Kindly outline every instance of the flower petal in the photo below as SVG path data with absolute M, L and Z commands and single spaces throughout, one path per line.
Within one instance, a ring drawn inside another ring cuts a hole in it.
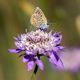
M 62 61 L 61 60 L 60 58 L 57 63 L 57 67 L 60 69 L 63 69 L 64 66 Z
M 59 44 L 60 44 L 60 43 L 62 39 L 62 35 L 61 35 L 58 33 L 54 33 L 53 37 L 54 35 L 54 43 Z
M 49 58 L 51 61 L 51 62 L 56 61 L 60 60 L 59 59 L 59 57 L 56 52 L 52 50 L 53 51 L 50 51 L 48 52 Z
M 27 59 L 23 57 L 22 60 L 23 63 L 28 62 L 28 59 Z
M 26 50 L 26 54 L 29 54 L 27 55 L 32 54 L 33 54 L 33 52 L 29 50 Z
M 56 68 L 58 68 L 62 69 L 63 68 L 63 64 L 61 60 L 58 55 L 57 56 L 54 52 L 54 54 L 51 54 L 49 60 L 49 62 L 53 64 L 53 66 L 54 64 Z
M 19 53 L 23 50 L 17 49 L 9 49 L 7 50 L 11 53 Z
M 53 63 L 51 64 L 56 64 L 57 62 L 57 61 L 54 55 L 52 54 L 49 59 L 49 62 Z
M 35 55 L 29 54 L 30 55 L 26 55 L 23 57 L 29 61 L 35 61 L 36 59 L 35 60 Z
M 54 68 L 60 69 L 60 70 L 64 68 L 63 62 L 62 62 L 60 58 L 56 63 L 57 64 L 51 64 L 55 67 Z
M 42 48 L 41 53 L 41 54 L 46 55 L 46 52 L 44 48 Z
M 62 46 L 54 46 L 53 48 L 53 52 L 54 50 L 55 52 L 63 50 L 65 48 Z
M 42 61 L 41 60 L 37 60 L 36 63 L 42 71 L 43 69 L 44 71 L 44 66 Z
M 29 61 L 31 62 L 28 62 L 27 67 L 29 72 L 30 71 L 32 70 L 34 66 L 34 62 L 33 61 Z
M 15 42 L 16 47 L 19 49 L 24 50 L 25 48 L 23 44 L 21 43 L 23 42 L 17 41 L 19 42 Z
M 58 61 L 59 59 L 59 57 L 55 51 L 53 51 L 53 54 L 56 60 Z

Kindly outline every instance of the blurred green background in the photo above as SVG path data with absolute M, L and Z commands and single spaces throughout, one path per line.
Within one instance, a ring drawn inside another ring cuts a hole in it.
M 49 25 L 50 23 L 50 28 L 54 30 L 52 31 L 57 31 L 61 32 L 63 36 L 62 45 L 64 46 L 71 47 L 75 47 L 80 46 L 80 0 L 0 0 L 0 80 L 30 80 L 31 74 L 32 76 L 32 72 L 28 72 L 26 68 L 25 64 L 22 63 L 20 58 L 16 55 L 12 54 L 9 54 L 8 49 L 11 48 L 15 48 L 13 37 L 18 35 L 19 34 L 24 33 L 26 28 L 29 32 L 32 28 L 30 22 L 30 18 L 32 14 L 32 13 L 36 6 L 39 6 L 43 11 L 47 18 Z M 80 80 L 80 73 L 79 71 L 75 73 L 68 71 L 59 71 L 52 70 L 50 65 L 46 59 L 44 59 L 44 62 L 45 68 L 44 72 L 40 71 L 39 70 L 37 76 L 36 80 Z

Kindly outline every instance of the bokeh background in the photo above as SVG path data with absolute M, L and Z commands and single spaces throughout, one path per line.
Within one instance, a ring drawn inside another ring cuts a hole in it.
M 25 65 L 21 61 L 21 57 L 20 59 L 17 55 L 11 54 L 9 54 L 8 49 L 11 48 L 15 48 L 13 37 L 18 35 L 19 34 L 24 33 L 26 28 L 27 28 L 28 31 L 31 31 L 32 29 L 32 27 L 30 23 L 30 18 L 32 14 L 32 13 L 36 6 L 40 7 L 43 11 L 47 18 L 48 22 L 50 25 L 50 29 L 52 29 L 54 31 L 58 31 L 62 33 L 63 37 L 62 41 L 62 45 L 68 47 L 79 47 L 80 45 L 80 0 L 0 0 L 0 80 L 30 80 L 30 78 L 32 74 L 32 72 L 28 72 Z M 37 74 L 36 80 L 80 80 L 80 71 L 78 70 L 77 72 L 65 71 L 57 71 L 53 69 L 51 69 L 51 67 L 47 60 L 45 58 L 44 60 L 45 70 L 43 72 L 39 70 Z

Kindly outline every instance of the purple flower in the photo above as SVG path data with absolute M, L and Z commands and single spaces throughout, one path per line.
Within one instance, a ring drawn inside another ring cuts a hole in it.
M 62 52 L 61 56 L 60 56 L 64 65 L 64 69 L 61 70 L 68 70 L 74 72 L 76 72 L 80 70 L 80 48 L 68 48 L 70 49 L 66 49 Z
M 15 49 L 9 49 L 9 52 L 12 53 L 20 54 L 20 56 L 24 57 L 22 59 L 23 64 L 25 61 L 27 64 L 28 71 L 32 70 L 35 64 L 36 66 L 36 71 L 34 69 L 35 74 L 37 70 L 38 68 L 38 67 L 42 70 L 44 70 L 44 66 L 42 60 L 41 61 L 41 56 L 44 56 L 48 58 L 49 62 L 58 67 L 63 67 L 62 61 L 61 60 L 59 56 L 59 52 L 62 50 L 63 50 L 64 47 L 62 46 L 60 46 L 61 41 L 62 37 L 63 36 L 59 33 L 54 33 L 54 34 L 51 32 L 46 32 L 42 30 L 38 29 L 39 30 L 28 32 L 24 33 L 26 34 L 22 34 L 19 36 L 14 38 L 15 40 L 15 44 L 17 48 Z M 24 54 L 21 54 L 19 53 L 21 52 L 24 51 Z

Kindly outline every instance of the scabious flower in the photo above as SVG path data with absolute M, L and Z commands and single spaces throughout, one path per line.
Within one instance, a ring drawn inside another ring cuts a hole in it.
M 22 61 L 23 63 L 27 63 L 27 65 L 28 71 L 32 70 L 34 67 L 35 64 L 36 66 L 34 72 L 35 74 L 37 71 L 38 67 L 42 70 L 44 70 L 44 66 L 42 60 L 41 61 L 41 56 L 44 56 L 48 58 L 49 62 L 53 64 L 54 65 L 58 66 L 59 67 L 63 67 L 62 61 L 61 60 L 59 56 L 59 53 L 62 49 L 63 51 L 63 46 L 60 45 L 62 37 L 63 36 L 59 33 L 54 33 L 53 35 L 52 31 L 48 32 L 47 32 L 43 30 L 37 29 L 37 30 L 29 32 L 24 33 L 26 34 L 21 34 L 21 35 L 14 38 L 16 47 L 18 48 L 14 49 L 9 49 L 9 52 L 12 53 L 20 54 L 20 56 L 22 56 Z M 21 54 L 19 53 L 23 51 L 24 53 L 25 54 Z
M 17 48 L 18 49 L 9 49 L 9 52 L 13 53 L 17 53 L 18 55 L 21 51 L 25 51 L 22 59 L 23 62 L 28 62 L 27 67 L 28 65 L 28 70 L 32 70 L 34 65 L 34 63 L 38 65 L 41 70 L 45 69 L 44 68 L 44 67 L 43 63 L 40 59 L 41 56 L 45 56 L 49 59 L 49 63 L 50 61 L 51 63 L 59 66 L 58 63 L 59 65 L 58 61 L 60 61 L 60 59 L 58 55 L 58 52 L 63 49 L 62 45 L 61 47 L 60 44 L 62 37 L 62 35 L 58 33 L 56 33 L 52 34 L 52 32 L 46 33 L 48 32 L 41 31 L 39 28 L 39 30 L 28 32 L 24 34 L 22 34 L 19 36 L 14 38 L 15 40 L 15 44 Z

